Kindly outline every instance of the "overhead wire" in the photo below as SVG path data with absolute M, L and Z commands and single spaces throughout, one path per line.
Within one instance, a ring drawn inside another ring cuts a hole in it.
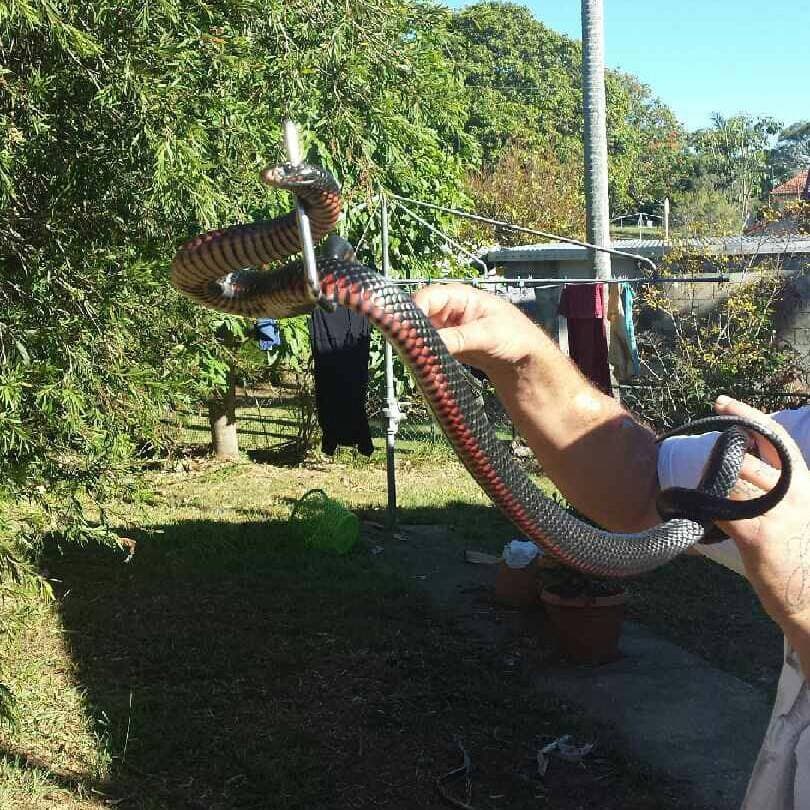
M 502 228 L 543 238 L 628 258 L 649 267 L 654 275 L 658 275 L 658 269 L 655 263 L 649 258 L 610 247 L 593 244 L 585 241 L 559 235 L 537 229 L 529 228 L 460 210 L 401 196 L 394 193 L 388 193 L 391 198 L 398 201 L 454 215 L 463 218 Z
M 659 276 L 654 279 L 645 276 L 633 277 L 614 277 L 610 279 L 601 279 L 574 277 L 512 277 L 494 276 L 487 278 L 456 278 L 444 276 L 399 279 L 395 278 L 387 278 L 388 282 L 396 286 L 406 286 L 442 283 L 453 283 L 468 284 L 474 286 L 499 285 L 523 288 L 548 288 L 567 285 L 624 284 L 699 283 L 737 283 L 736 279 L 727 274 L 709 274 L 700 276 Z
M 481 266 L 486 274 L 490 269 L 486 263 L 479 257 L 469 251 L 447 234 L 406 207 L 403 203 L 399 202 L 397 207 L 429 230 L 433 233 L 445 239 L 446 243 L 452 246 L 461 252 L 473 262 Z

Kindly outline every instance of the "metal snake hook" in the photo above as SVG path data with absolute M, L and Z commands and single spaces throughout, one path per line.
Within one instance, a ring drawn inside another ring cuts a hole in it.
M 323 296 L 318 275 L 313 241 L 308 214 L 296 195 L 294 195 L 295 206 L 307 293 L 313 304 L 317 304 L 327 311 L 334 311 L 335 305 Z M 289 162 L 295 166 L 301 165 L 300 147 L 297 124 L 286 118 L 283 122 L 283 139 Z

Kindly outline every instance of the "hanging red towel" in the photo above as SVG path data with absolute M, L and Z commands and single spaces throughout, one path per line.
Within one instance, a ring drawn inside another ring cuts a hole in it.
M 607 313 L 603 284 L 571 284 L 564 287 L 559 304 L 559 314 L 567 318 L 569 355 L 583 373 L 594 385 L 607 394 L 612 394 L 608 356 L 608 349 L 604 319 Z

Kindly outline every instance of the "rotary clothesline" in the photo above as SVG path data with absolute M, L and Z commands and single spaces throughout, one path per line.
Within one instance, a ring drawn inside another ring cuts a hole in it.
M 555 241 L 587 248 L 593 250 L 632 259 L 637 262 L 649 266 L 654 275 L 658 273 L 658 269 L 654 262 L 648 258 L 640 255 L 568 237 L 564 237 L 542 230 L 517 226 L 511 223 L 483 216 L 460 210 L 401 196 L 393 193 L 389 193 L 390 198 L 401 203 L 406 203 L 430 209 L 490 225 Z

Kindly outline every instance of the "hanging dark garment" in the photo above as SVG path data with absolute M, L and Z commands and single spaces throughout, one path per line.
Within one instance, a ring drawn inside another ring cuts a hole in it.
M 564 286 L 559 306 L 559 314 L 567 318 L 569 355 L 582 372 L 594 385 L 607 394 L 612 394 L 608 356 L 608 349 L 604 319 L 608 313 L 604 298 L 604 284 L 577 284 Z
M 369 322 L 365 316 L 339 305 L 330 313 L 317 306 L 310 319 L 310 335 L 313 355 L 317 414 L 322 431 L 322 451 L 331 456 L 339 445 L 357 448 L 364 455 L 372 455 L 373 448 L 366 410 L 370 338 Z

